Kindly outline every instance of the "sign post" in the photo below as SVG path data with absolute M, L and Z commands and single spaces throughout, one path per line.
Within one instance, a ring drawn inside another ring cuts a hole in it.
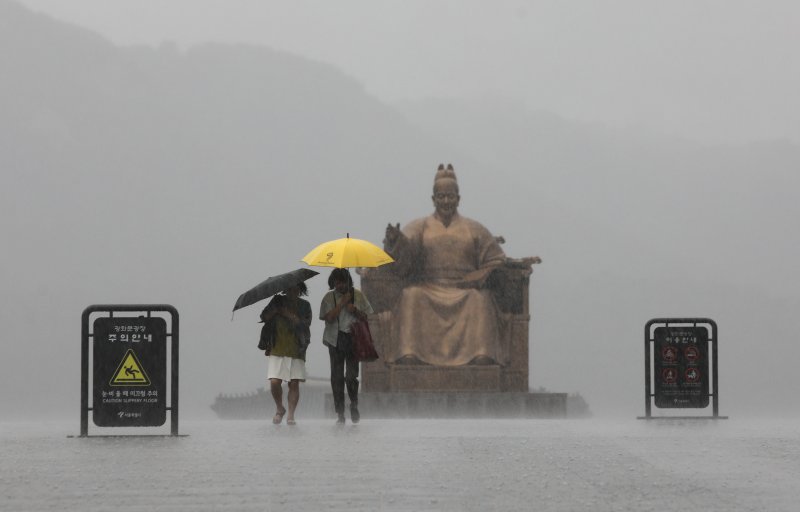
M 719 415 L 718 396 L 717 325 L 713 320 L 706 318 L 663 318 L 650 320 L 645 327 L 645 416 L 638 419 L 652 419 L 652 402 L 659 408 L 706 408 L 712 400 L 712 416 L 659 416 L 658 419 L 670 418 L 693 419 L 728 419 Z
M 92 411 L 93 423 L 100 427 L 154 427 L 166 423 L 166 413 L 170 410 L 171 436 L 178 436 L 178 313 L 174 307 L 167 305 L 95 305 L 85 308 L 82 317 L 81 377 L 81 437 L 88 437 L 88 412 Z M 166 312 L 170 317 L 170 324 L 163 318 L 152 314 Z M 89 405 L 89 376 L 92 381 L 92 406 Z M 103 315 L 95 318 L 90 327 L 90 317 L 94 312 Z M 168 351 L 170 364 L 169 397 L 168 392 Z M 91 353 L 92 371 L 88 371 Z M 140 313 L 134 317 L 129 313 Z

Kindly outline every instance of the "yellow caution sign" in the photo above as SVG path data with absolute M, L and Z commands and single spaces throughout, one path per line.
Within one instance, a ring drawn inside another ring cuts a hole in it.
M 149 386 L 151 383 L 144 369 L 132 349 L 128 349 L 110 382 L 110 386 Z

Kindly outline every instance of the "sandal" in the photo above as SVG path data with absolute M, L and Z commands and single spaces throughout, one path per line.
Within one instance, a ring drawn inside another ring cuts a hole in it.
M 284 411 L 277 411 L 272 420 L 273 424 L 277 425 L 281 423 L 284 415 L 286 414 L 286 409 L 282 410 Z
M 293 419 L 287 419 L 287 425 L 291 426 L 295 426 L 296 425 L 296 421 Z

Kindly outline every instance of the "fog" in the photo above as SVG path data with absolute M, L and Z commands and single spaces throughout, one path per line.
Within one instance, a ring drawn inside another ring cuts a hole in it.
M 264 384 L 265 365 L 257 345 L 259 305 L 229 314 L 238 295 L 267 277 L 303 266 L 299 259 L 319 242 L 351 234 L 380 244 L 387 221 L 404 223 L 432 212 L 431 187 L 438 163 L 453 163 L 462 192 L 460 211 L 505 238 L 509 257 L 541 256 L 531 280 L 531 388 L 583 394 L 595 415 L 643 413 L 643 326 L 652 317 L 707 316 L 719 323 L 720 407 L 722 414 L 797 415 L 798 293 L 800 246 L 796 233 L 800 124 L 797 4 L 788 2 L 503 2 L 496 6 L 477 2 L 189 2 L 0 0 L 0 210 L 3 370 L 0 374 L 0 403 L 4 417 L 79 416 L 80 315 L 88 304 L 169 303 L 181 314 L 181 400 L 187 414 L 204 416 L 217 393 L 249 393 Z M 328 357 L 321 343 L 321 322 L 315 321 L 307 364 L 312 377 L 328 376 Z M 308 282 L 315 311 L 325 289 L 325 272 Z
M 165 42 L 184 47 L 212 41 L 258 44 L 328 63 L 359 81 L 369 93 L 387 102 L 434 97 L 476 100 L 488 94 L 519 100 L 530 108 L 550 111 L 570 119 L 720 142 L 784 139 L 798 141 L 800 106 L 793 92 L 800 87 L 800 74 L 794 52 L 800 6 L 790 0 L 763 2 L 714 0 L 669 2 L 617 0 L 611 2 L 505 1 L 491 3 L 453 0 L 394 2 L 346 1 L 333 4 L 324 1 L 274 2 L 232 0 L 223 4 L 213 0 L 117 1 L 90 0 L 24 0 L 24 4 L 100 33 L 116 43 L 158 45 Z

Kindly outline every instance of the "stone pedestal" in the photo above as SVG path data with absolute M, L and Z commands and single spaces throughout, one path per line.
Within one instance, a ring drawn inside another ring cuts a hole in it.
M 504 368 L 499 365 L 444 367 L 421 365 L 407 365 L 387 364 L 380 367 L 375 364 L 362 365 L 364 389 L 369 392 L 396 392 L 415 391 L 438 392 L 452 391 L 457 392 L 493 392 L 525 390 L 528 386 L 528 372 L 511 368 Z
M 439 392 L 453 391 L 458 392 L 499 392 L 501 388 L 501 369 L 499 365 L 476 366 L 444 367 L 421 365 L 403 365 L 389 364 L 385 373 L 389 390 L 396 392 L 418 391 Z
M 386 393 L 366 392 L 359 395 L 359 409 L 363 418 L 554 418 L 565 418 L 567 414 L 567 393 L 495 392 L 394 392 Z M 326 398 L 326 415 L 334 418 L 332 395 L 328 394 Z

